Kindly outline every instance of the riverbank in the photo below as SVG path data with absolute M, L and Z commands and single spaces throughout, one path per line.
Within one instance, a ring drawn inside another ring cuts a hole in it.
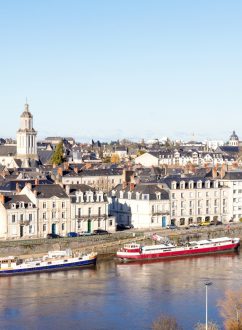
M 192 228 L 188 229 L 172 230 L 157 228 L 156 230 L 144 231 L 138 231 L 130 230 L 121 232 L 117 232 L 109 235 L 97 235 L 73 238 L 49 239 L 16 240 L 8 241 L 0 241 L 0 256 L 6 256 L 13 255 L 23 258 L 38 257 L 42 256 L 51 250 L 64 250 L 69 249 L 86 253 L 93 251 L 97 252 L 100 260 L 115 255 L 116 251 L 126 243 L 134 241 L 138 241 L 144 244 L 151 244 L 151 237 L 154 232 L 162 236 L 166 236 L 171 240 L 177 243 L 191 240 L 202 239 L 206 239 L 225 236 L 242 237 L 242 224 L 233 225 L 229 226 L 215 226 Z

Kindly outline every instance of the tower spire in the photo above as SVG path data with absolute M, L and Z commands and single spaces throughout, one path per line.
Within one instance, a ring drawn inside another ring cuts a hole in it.
M 27 112 L 29 112 L 29 107 L 27 97 L 26 97 L 25 110 Z

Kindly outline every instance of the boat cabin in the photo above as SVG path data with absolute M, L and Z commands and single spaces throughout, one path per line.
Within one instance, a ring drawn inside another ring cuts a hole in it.
M 131 243 L 129 244 L 125 244 L 123 250 L 123 251 L 128 252 L 139 252 L 141 251 L 141 247 L 140 244 L 135 243 Z
M 12 256 L 8 256 L 10 257 L 6 257 L 0 258 L 0 270 L 8 269 L 16 266 L 17 262 L 17 258 Z

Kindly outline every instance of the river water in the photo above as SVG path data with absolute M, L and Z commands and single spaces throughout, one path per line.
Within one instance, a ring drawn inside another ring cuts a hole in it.
M 88 329 L 92 330 L 129 329 L 135 330 L 150 329 L 153 321 L 162 313 L 168 314 L 176 317 L 185 330 L 192 330 L 195 323 L 199 321 L 205 323 L 205 293 L 204 282 L 208 279 L 214 283 L 208 289 L 208 312 L 209 319 L 218 322 L 222 327 L 222 323 L 217 306 L 218 299 L 222 298 L 225 290 L 239 288 L 242 284 L 242 258 L 240 254 L 232 253 L 209 256 L 191 257 L 151 262 L 121 264 L 112 260 L 99 262 L 96 267 L 86 269 L 37 274 L 0 278 L 0 329 Z

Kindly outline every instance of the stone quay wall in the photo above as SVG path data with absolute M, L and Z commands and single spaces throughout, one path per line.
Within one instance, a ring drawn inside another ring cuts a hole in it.
M 153 244 L 151 238 L 154 232 L 155 232 L 159 235 L 167 237 L 176 243 L 190 241 L 188 240 L 206 239 L 225 236 L 242 238 L 242 224 L 226 226 L 214 226 L 175 230 L 166 230 L 158 228 L 157 230 L 147 231 L 127 231 L 119 232 L 108 235 L 97 235 L 73 238 L 47 239 L 16 240 L 6 241 L 0 241 L 0 256 L 2 257 L 11 255 L 26 258 L 41 256 L 52 250 L 63 250 L 70 249 L 74 251 L 78 251 L 84 253 L 94 251 L 98 253 L 100 259 L 114 255 L 118 249 L 126 243 L 134 241 L 144 244 Z

